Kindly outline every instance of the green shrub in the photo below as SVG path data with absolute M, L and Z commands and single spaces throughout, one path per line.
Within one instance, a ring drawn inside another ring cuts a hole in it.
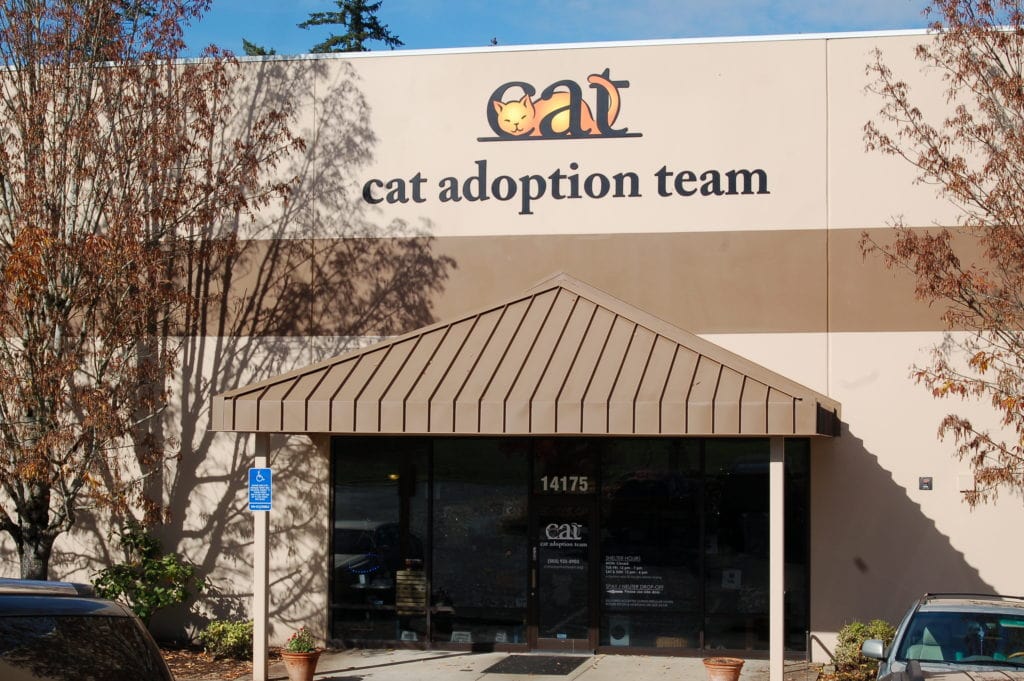
M 843 681 L 871 681 L 877 675 L 878 661 L 862 656 L 860 651 L 865 639 L 882 639 L 887 646 L 892 642 L 895 632 L 894 626 L 881 619 L 875 619 L 866 624 L 856 620 L 843 626 L 838 635 L 838 642 L 835 653 L 837 677 Z
M 126 561 L 106 568 L 97 573 L 93 580 L 93 585 L 98 595 L 104 598 L 120 600 L 128 605 L 147 625 L 154 612 L 162 608 L 183 603 L 191 597 L 193 593 L 202 591 L 205 585 L 198 576 L 196 566 L 174 554 L 160 555 L 161 551 L 159 541 L 137 522 L 129 521 L 120 533 L 120 544 L 126 555 Z
M 206 652 L 216 658 L 251 659 L 253 652 L 253 621 L 213 620 L 199 633 L 199 640 L 203 645 Z

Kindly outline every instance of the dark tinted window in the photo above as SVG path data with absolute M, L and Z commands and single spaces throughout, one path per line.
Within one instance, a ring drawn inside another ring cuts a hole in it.
M 355 641 L 424 640 L 426 631 L 424 553 L 427 530 L 427 508 L 429 469 L 429 442 L 418 439 L 367 438 L 335 438 L 334 443 L 334 510 L 332 540 L 333 602 L 332 638 Z
M 135 621 L 127 618 L 60 616 L 13 616 L 0 618 L 0 677 L 6 681 L 38 680 L 69 681 L 170 681 L 170 677 L 154 646 Z
M 441 642 L 516 643 L 524 641 L 527 606 L 527 498 L 529 475 L 529 444 L 526 440 L 446 439 L 436 441 L 434 452 L 434 488 L 433 571 L 434 639 Z
M 617 439 L 606 441 L 602 464 L 601 512 L 602 534 L 601 596 L 602 600 L 601 645 L 674 648 L 695 648 L 699 646 L 700 580 L 701 478 L 698 442 L 673 439 Z
M 705 537 L 705 647 L 712 648 L 767 650 L 769 645 L 769 480 L 770 444 L 764 439 L 736 440 L 706 440 Z M 809 443 L 806 439 L 787 439 L 785 445 L 785 592 L 786 650 L 805 650 L 808 624 L 809 523 L 810 485 Z

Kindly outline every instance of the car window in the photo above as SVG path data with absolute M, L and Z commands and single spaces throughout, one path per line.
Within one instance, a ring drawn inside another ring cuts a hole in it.
M 970 612 L 919 612 L 910 620 L 895 659 L 902 661 L 983 663 L 992 662 L 1013 662 L 1024 664 L 1024 617 L 974 611 Z
M 125 617 L 35 616 L 0 616 L 0 677 L 6 681 L 136 681 L 172 681 L 158 651 L 136 622 Z

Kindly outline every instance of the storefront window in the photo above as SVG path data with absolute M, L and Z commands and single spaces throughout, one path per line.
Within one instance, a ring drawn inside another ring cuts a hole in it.
M 699 646 L 700 618 L 700 529 L 701 489 L 699 441 L 648 439 L 608 440 L 603 457 L 601 507 L 602 548 L 601 585 L 602 615 L 600 633 L 601 645 L 641 647 L 695 648 Z
M 768 650 L 769 620 L 769 440 L 764 439 L 610 438 L 357 438 L 334 439 L 334 493 L 331 544 L 332 638 L 364 644 L 402 640 L 413 645 L 548 645 L 565 641 L 605 646 L 653 649 Z M 809 612 L 809 536 L 810 442 L 805 439 L 786 440 L 785 649 L 805 651 Z
M 809 598 L 810 528 L 810 441 L 805 439 L 787 439 L 785 445 L 785 614 L 786 630 L 785 649 L 795 651 L 806 651 L 810 626 Z
M 705 596 L 706 618 L 705 647 L 712 648 L 767 650 L 769 618 L 769 444 L 767 440 L 706 440 L 705 551 L 706 555 Z
M 528 516 L 529 440 L 467 439 L 438 439 L 434 445 L 433 534 L 433 639 L 440 642 L 481 643 L 525 643 L 527 603 Z
M 363 641 L 426 640 L 424 552 L 426 529 L 429 465 L 428 442 L 385 438 L 336 438 L 334 442 L 334 506 L 332 536 L 332 636 L 337 639 Z
M 769 645 L 769 443 L 765 440 L 706 440 L 706 569 L 705 596 L 706 618 L 705 647 L 712 648 L 767 650 Z M 786 650 L 802 651 L 806 649 L 806 635 L 809 619 L 809 440 L 787 440 L 785 472 L 785 592 Z

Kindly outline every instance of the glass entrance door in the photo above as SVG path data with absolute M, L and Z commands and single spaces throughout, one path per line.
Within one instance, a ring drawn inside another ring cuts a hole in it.
M 572 651 L 593 651 L 596 646 L 595 597 L 594 576 L 597 535 L 596 530 L 596 509 L 592 497 L 578 497 L 569 499 L 551 498 L 537 499 L 534 528 L 533 565 L 533 593 L 536 618 L 536 648 Z

